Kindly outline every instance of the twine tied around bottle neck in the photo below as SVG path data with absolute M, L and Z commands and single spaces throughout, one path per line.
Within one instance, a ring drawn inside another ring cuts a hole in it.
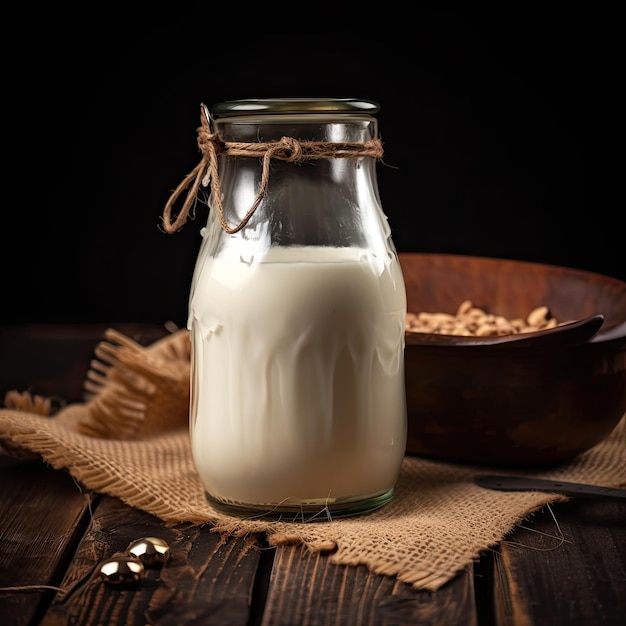
M 300 141 L 290 137 L 282 137 L 279 141 L 250 143 L 246 142 L 230 142 L 222 141 L 212 127 L 211 116 L 206 106 L 201 104 L 201 126 L 197 129 L 198 137 L 197 141 L 202 157 L 201 161 L 183 180 L 172 193 L 165 206 L 163 213 L 163 229 L 170 234 L 179 231 L 186 222 L 196 199 L 200 186 L 211 186 L 211 197 L 218 215 L 222 229 L 229 234 L 233 234 L 244 228 L 260 204 L 267 190 L 269 179 L 270 161 L 274 159 L 295 163 L 321 159 L 346 158 L 368 156 L 378 159 L 382 158 L 383 152 L 381 139 L 369 140 L 365 142 L 330 142 Z M 218 155 L 260 158 L 262 162 L 262 172 L 260 184 L 254 201 L 242 220 L 236 225 L 229 224 L 225 217 L 218 168 Z M 180 212 L 174 217 L 174 206 L 177 200 L 187 189 L 187 194 Z

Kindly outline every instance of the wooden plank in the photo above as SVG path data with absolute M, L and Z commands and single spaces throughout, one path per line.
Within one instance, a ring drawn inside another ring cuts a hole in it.
M 495 558 L 495 624 L 506 626 L 552 626 L 556 624 L 581 625 L 623 626 L 626 622 L 626 503 L 615 500 L 590 500 L 578 499 L 547 508 L 529 519 L 502 544 L 499 557 Z
M 26 391 L 46 397 L 50 397 L 61 403 L 81 402 L 84 398 L 84 382 L 97 344 L 104 339 L 104 333 L 109 326 L 102 324 L 83 325 L 63 324 L 41 324 L 17 325 L 0 325 L 0 405 L 7 391 Z M 165 328 L 150 324 L 125 324 L 113 324 L 113 327 L 143 345 L 148 345 L 167 334 Z
M 255 537 L 227 540 L 206 528 L 187 525 L 168 528 L 160 519 L 129 507 L 114 498 L 103 497 L 96 510 L 75 557 L 61 585 L 65 591 L 58 593 L 42 622 L 42 626 L 74 625 L 104 623 L 108 625 L 143 626 L 147 624 L 247 624 L 251 621 L 254 581 L 260 557 L 261 540 Z M 99 566 L 104 559 L 124 554 L 132 541 L 149 536 L 159 537 L 170 545 L 170 555 L 163 568 L 147 569 L 145 578 L 137 589 L 120 589 L 109 586 L 99 576 Z
M 21 587 L 18 591 L 0 591 L 0 623 L 15 626 L 30 624 L 36 614 L 45 609 L 55 592 L 44 586 L 58 586 L 65 566 L 73 553 L 88 519 L 90 499 L 65 472 L 53 470 L 40 461 L 20 461 L 0 456 L 0 565 L 0 588 Z
M 350 567 L 332 564 L 328 553 L 312 553 L 302 546 L 285 546 L 277 549 L 271 576 L 262 626 L 291 626 L 295 624 L 348 626 L 439 625 L 462 624 L 466 626 L 476 626 L 477 622 L 472 573 L 469 569 L 436 592 L 417 591 L 407 584 L 398 582 L 395 578 L 373 574 L 364 566 Z

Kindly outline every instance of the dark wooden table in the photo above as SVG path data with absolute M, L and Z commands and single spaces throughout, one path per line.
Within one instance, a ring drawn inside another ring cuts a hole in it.
M 167 527 L 158 519 L 110 497 L 87 493 L 65 472 L 52 469 L 38 459 L 21 460 L 0 455 L 0 626 L 124 624 L 203 625 L 374 626 L 443 624 L 447 626 L 626 625 L 626 501 L 573 499 L 536 513 L 510 535 L 497 550 L 489 550 L 474 565 L 436 592 L 418 591 L 389 577 L 371 574 L 366 568 L 331 565 L 328 554 L 312 554 L 300 546 L 269 548 L 262 536 L 227 539 L 196 526 Z M 56 326 L 7 326 L 0 329 L 0 400 L 8 389 L 19 389 L 76 402 L 82 400 L 82 384 L 96 343 L 102 338 L 105 326 Z M 103 560 L 124 553 L 132 541 L 149 535 L 164 539 L 170 546 L 170 556 L 162 567 L 150 568 L 138 588 L 121 589 L 105 584 L 97 574 Z M 145 344 L 164 334 L 158 326 L 117 324 L 113 326 Z

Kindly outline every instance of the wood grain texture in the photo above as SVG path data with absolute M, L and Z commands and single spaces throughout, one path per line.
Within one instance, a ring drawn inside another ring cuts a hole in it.
M 62 583 L 64 591 L 58 594 L 41 623 L 46 626 L 93 624 L 122 625 L 169 624 L 176 626 L 183 624 L 247 624 L 251 618 L 251 598 L 260 552 L 260 541 L 255 537 L 228 540 L 206 528 L 188 526 L 172 528 L 150 515 L 129 507 L 115 499 L 105 497 L 95 510 L 92 520 Z M 116 589 L 106 584 L 98 575 L 98 567 L 102 560 L 124 554 L 132 541 L 147 536 L 158 536 L 170 545 L 170 556 L 162 568 L 146 568 L 144 581 L 135 589 Z
M 0 623 L 13 626 L 28 625 L 39 612 L 44 610 L 54 594 L 53 590 L 44 589 L 43 585 L 56 586 L 60 585 L 60 577 L 80 538 L 85 525 L 91 500 L 65 472 L 52 470 L 39 461 L 17 461 L 0 455 L 0 521 L 0 588 L 34 586 L 32 590 L 0 591 Z
M 381 626 L 422 624 L 448 626 L 452 624 L 475 626 L 477 622 L 472 573 L 468 569 L 438 592 L 416 591 L 408 584 L 399 582 L 394 578 L 373 574 L 364 566 L 346 566 L 333 564 L 329 553 L 312 553 L 302 546 L 287 546 L 277 548 L 262 626 L 294 626 L 294 624 L 310 626 Z
M 591 500 L 579 499 L 558 505 L 545 510 L 529 519 L 502 544 L 499 557 L 495 560 L 494 607 L 497 626 L 553 626 L 557 625 L 578 626 L 622 626 L 626 621 L 626 503 L 614 500 Z
M 168 527 L 158 519 L 109 497 L 86 495 L 66 472 L 53 470 L 42 462 L 18 460 L 0 455 L 0 586 L 39 585 L 38 591 L 0 591 L 0 624 L 4 626 L 128 624 L 277 626 L 389 626 L 393 625 L 492 626 L 620 626 L 626 623 L 626 505 L 620 501 L 580 499 L 553 506 L 555 520 L 548 509 L 535 514 L 512 532 L 499 550 L 489 551 L 473 567 L 436 592 L 417 591 L 396 579 L 372 574 L 363 566 L 349 567 L 332 564 L 330 553 L 315 554 L 298 545 L 270 549 L 261 537 L 224 538 L 205 527 Z M 76 391 L 80 375 L 71 362 L 82 362 L 104 329 L 58 329 L 63 341 L 56 343 L 54 329 L 46 328 L 51 343 L 39 353 L 41 335 L 24 329 L 15 349 L 33 359 L 33 366 L 49 389 Z M 101 560 L 124 553 L 131 542 L 145 536 L 159 536 L 169 543 L 172 552 L 163 569 L 150 569 L 138 590 L 121 590 L 108 587 L 96 576 Z M 10 380 L 27 389 L 29 380 L 0 361 L 0 389 Z M 43 589 L 42 585 L 61 587 L 60 592 Z M 73 355 L 66 369 L 64 352 Z

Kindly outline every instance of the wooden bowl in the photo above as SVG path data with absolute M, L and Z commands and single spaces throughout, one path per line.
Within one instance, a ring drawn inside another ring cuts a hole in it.
M 408 311 L 455 314 L 463 301 L 470 300 L 475 306 L 510 319 L 527 316 L 534 308 L 546 305 L 557 321 L 575 321 L 556 329 L 497 337 L 468 337 L 406 332 L 405 373 L 408 414 L 407 453 L 447 461 L 493 466 L 516 467 L 550 466 L 567 462 L 605 439 L 626 412 L 626 283 L 610 277 L 574 269 L 529 262 L 445 254 L 400 253 L 400 260 L 406 284 Z

